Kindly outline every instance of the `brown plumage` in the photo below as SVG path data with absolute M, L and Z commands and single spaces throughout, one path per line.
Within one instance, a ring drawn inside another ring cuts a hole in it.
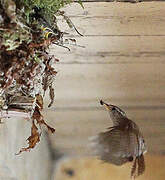
M 146 152 L 146 148 L 144 139 L 138 127 L 134 122 L 127 118 L 126 113 L 116 106 L 107 104 L 101 100 L 100 103 L 105 106 L 108 110 L 110 115 L 110 117 L 113 122 L 113 127 L 108 128 L 109 130 L 105 132 L 100 133 L 95 139 L 96 150 L 96 154 L 100 157 L 101 160 L 117 165 L 121 165 L 128 162 L 133 162 L 133 164 L 131 172 L 131 177 L 136 177 L 142 174 L 145 170 L 145 165 L 144 158 L 143 154 Z

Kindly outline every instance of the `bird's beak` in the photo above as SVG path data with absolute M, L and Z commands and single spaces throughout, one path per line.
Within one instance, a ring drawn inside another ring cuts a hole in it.
M 110 106 L 106 103 L 101 100 L 100 99 L 100 104 L 104 106 L 107 110 L 112 110 L 111 106 Z

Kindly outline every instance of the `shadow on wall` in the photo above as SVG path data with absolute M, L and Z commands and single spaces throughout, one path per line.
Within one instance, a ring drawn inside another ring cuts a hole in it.
M 95 159 L 81 158 L 75 158 L 71 159 L 63 159 L 63 160 L 59 162 L 54 173 L 54 177 L 53 180 L 93 180 L 91 179 L 100 180 L 129 180 L 130 178 L 130 173 L 132 165 L 131 163 L 127 163 L 126 165 L 120 166 L 115 166 L 110 164 L 104 163 L 100 161 Z M 146 169 L 145 173 L 137 178 L 139 180 L 164 180 L 165 178 L 165 156 L 146 155 L 145 157 L 146 165 Z

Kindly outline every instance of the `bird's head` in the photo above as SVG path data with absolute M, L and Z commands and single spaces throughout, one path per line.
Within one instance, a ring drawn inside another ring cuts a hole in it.
M 100 99 L 100 104 L 104 106 L 108 111 L 110 115 L 111 118 L 119 118 L 124 116 L 125 117 L 126 117 L 126 113 L 118 107 L 114 105 L 110 104 L 108 104 L 104 102 L 101 100 Z

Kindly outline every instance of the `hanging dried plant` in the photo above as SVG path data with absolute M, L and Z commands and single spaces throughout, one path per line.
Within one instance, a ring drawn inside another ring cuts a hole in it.
M 1 0 L 0 3 L 0 108 L 1 112 L 0 118 L 13 117 L 17 116 L 30 119 L 32 124 L 30 137 L 27 139 L 29 146 L 20 150 L 18 154 L 24 151 L 28 151 L 36 146 L 36 144 L 40 141 L 40 137 L 42 133 L 42 126 L 45 126 L 51 133 L 55 133 L 55 129 L 49 126 L 45 121 L 42 114 L 43 106 L 43 98 L 47 90 L 49 90 L 50 102 L 48 107 L 51 107 L 54 101 L 54 92 L 53 83 L 57 73 L 53 66 L 58 60 L 54 56 L 50 56 L 47 51 L 52 43 L 63 47 L 63 32 L 60 31 L 57 25 L 56 19 L 56 15 L 59 15 L 59 9 L 65 5 L 72 2 L 72 0 L 59 0 L 55 1 L 43 0 Z M 74 26 L 63 13 L 62 15 L 74 28 Z

